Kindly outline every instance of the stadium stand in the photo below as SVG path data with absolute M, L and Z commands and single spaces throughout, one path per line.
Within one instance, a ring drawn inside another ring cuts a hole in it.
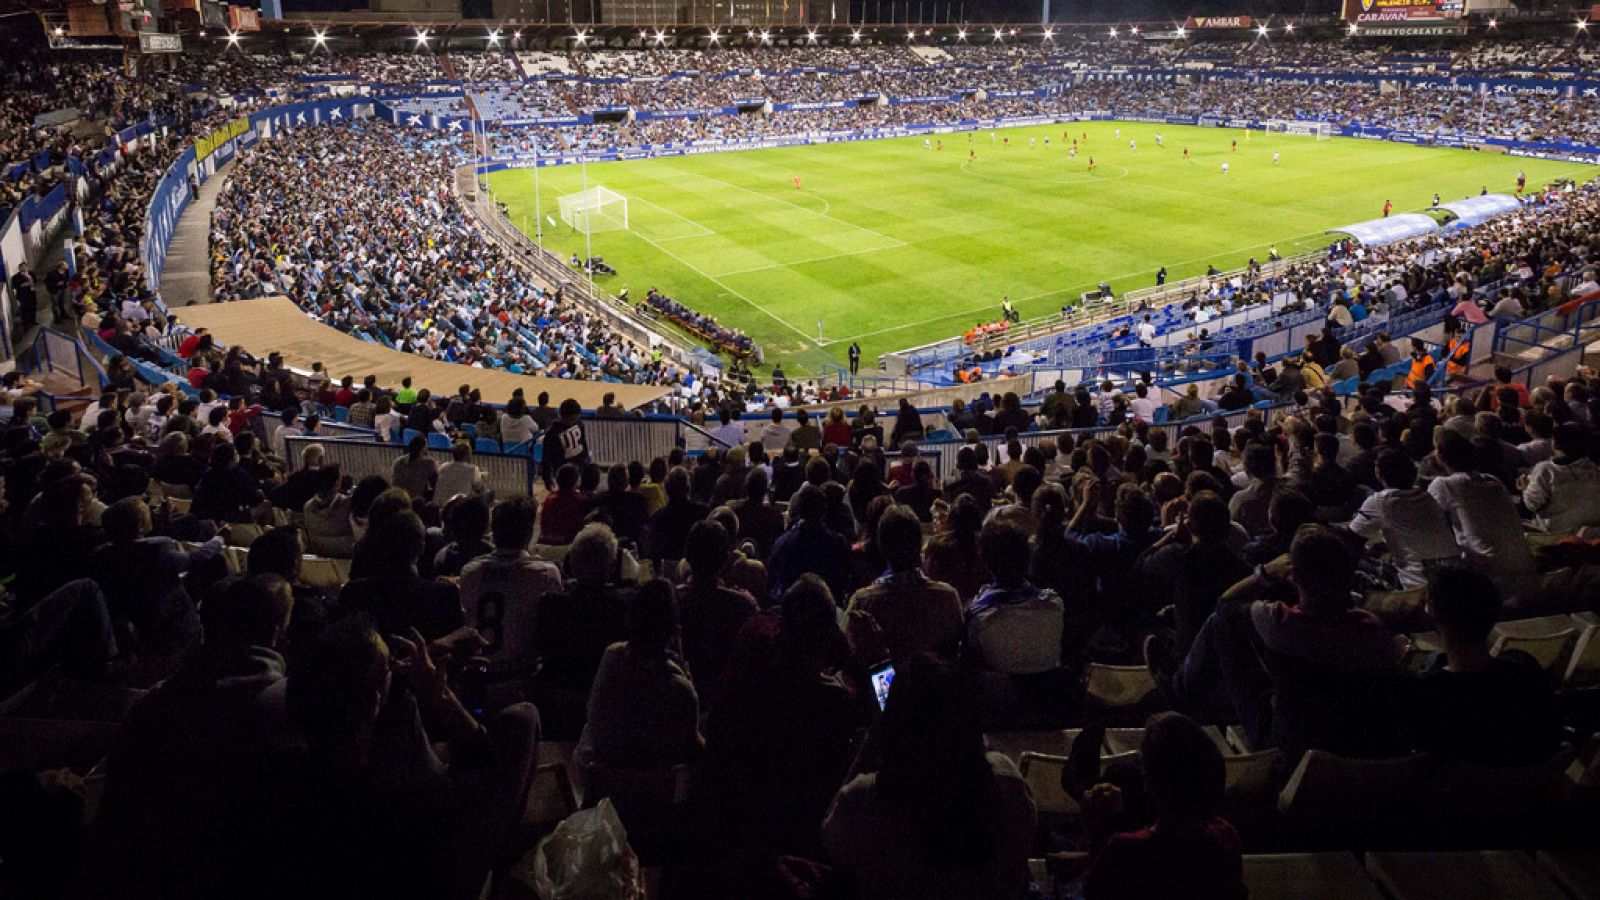
M 462 365 L 453 393 L 253 353 L 169 316 L 156 289 L 152 201 L 185 145 L 270 101 L 223 105 L 186 84 L 232 91 L 329 75 L 386 85 L 575 74 L 630 82 L 477 87 L 460 99 L 413 93 L 393 109 L 512 118 L 617 101 L 655 110 L 740 97 L 740 89 L 645 79 L 860 66 L 852 75 L 763 77 L 777 100 L 1034 84 L 1046 97 L 516 130 L 518 146 L 616 148 L 666 139 L 955 120 L 983 103 L 1018 114 L 1095 108 L 1306 114 L 1454 133 L 1466 108 L 1451 93 L 1206 82 L 1067 81 L 1060 66 L 1179 65 L 1574 77 L 1594 56 L 1564 43 L 1483 41 L 1444 54 L 1377 44 L 1062 42 L 1060 46 L 817 47 L 494 54 L 182 58 L 167 78 L 120 80 L 110 58 L 36 55 L 5 62 L 6 202 L 22 205 L 71 185 L 84 215 L 73 274 L 6 272 L 34 327 L 0 389 L 0 891 L 40 897 L 519 897 L 579 877 L 620 879 L 617 895 L 749 897 L 1513 897 L 1592 897 L 1600 864 L 1600 371 L 1600 192 L 1593 184 L 1534 191 L 1516 210 L 1473 227 L 1376 248 L 1347 243 L 1144 295 L 1140 309 L 953 338 L 912 363 L 942 377 L 900 385 L 750 371 L 747 337 L 654 291 L 640 304 L 735 358 L 718 380 L 636 339 L 476 215 L 455 175 L 471 145 L 450 133 L 374 119 L 293 127 L 238 151 L 211 215 L 211 274 L 219 302 L 282 295 L 345 337 Z M 1594 101 L 1472 106 L 1524 138 L 1593 134 Z M 484 402 L 482 368 L 619 386 L 590 407 L 559 393 Z M 73 104 L 115 134 L 155 119 L 163 128 L 96 145 L 34 124 L 38 114 Z M 617 402 L 646 385 L 673 391 L 657 403 Z

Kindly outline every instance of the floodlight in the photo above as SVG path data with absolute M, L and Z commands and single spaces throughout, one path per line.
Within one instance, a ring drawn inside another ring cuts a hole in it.
M 1043 38 L 1046 40 L 1053 40 L 1053 30 L 1047 28 L 1043 33 Z
M 227 40 L 230 45 L 237 45 L 240 39 L 240 35 L 236 32 L 230 30 L 227 34 Z
M 496 30 L 489 33 L 488 38 L 488 42 L 491 46 L 496 45 L 500 42 L 500 32 Z
M 1258 33 L 1263 37 L 1268 35 L 1269 30 L 1267 25 L 1263 24 L 1258 28 Z
M 1114 38 L 1118 37 L 1118 30 L 1114 27 L 1108 30 L 1109 37 Z
M 709 34 L 709 42 L 713 44 L 718 43 L 720 39 L 719 33 L 714 29 L 712 29 Z
M 428 38 L 428 34 L 426 30 L 418 30 L 416 34 L 416 41 L 419 46 L 426 45 Z
M 1132 34 L 1136 36 L 1139 34 L 1139 30 L 1138 26 L 1132 26 L 1130 30 Z
M 853 31 L 851 36 L 852 42 L 859 42 L 862 36 L 861 31 L 857 30 Z
M 1293 22 L 1285 24 L 1285 33 L 1292 33 L 1294 29 Z
M 54 36 L 60 37 L 65 35 L 65 31 L 64 27 L 60 26 L 56 26 L 54 29 Z
M 327 31 L 316 31 L 314 34 L 314 43 L 319 46 L 324 45 L 327 40 Z
M 966 32 L 964 29 L 960 29 L 957 34 L 958 40 L 962 41 L 966 41 Z

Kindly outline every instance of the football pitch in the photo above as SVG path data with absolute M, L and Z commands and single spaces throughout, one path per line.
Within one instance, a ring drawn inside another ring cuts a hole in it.
M 1586 165 L 1356 139 L 1327 140 L 1229 129 L 1092 122 L 929 136 L 943 148 L 927 149 L 920 137 L 593 164 L 539 169 L 538 206 L 532 169 L 492 173 L 490 186 L 516 225 L 531 235 L 542 218 L 544 245 L 564 258 L 587 255 L 586 236 L 560 221 L 558 199 L 587 187 L 603 186 L 628 198 L 629 228 L 589 234 L 592 250 L 620 273 L 598 281 L 611 294 L 626 286 L 637 303 L 651 285 L 725 325 L 746 331 L 792 374 L 820 372 L 825 363 L 843 364 L 851 340 L 861 344 L 864 370 L 873 369 L 878 354 L 945 338 L 999 317 L 1001 299 L 1009 296 L 1025 320 L 1053 314 L 1104 279 L 1119 293 L 1151 285 L 1163 265 L 1170 281 L 1267 257 L 1271 245 L 1285 256 L 1327 245 L 1327 229 L 1381 216 L 1385 200 L 1398 212 L 1426 209 L 1436 192 L 1447 202 L 1487 190 L 1512 193 L 1517 172 L 1526 171 L 1530 190 L 1558 177 L 1593 178 L 1597 171 Z

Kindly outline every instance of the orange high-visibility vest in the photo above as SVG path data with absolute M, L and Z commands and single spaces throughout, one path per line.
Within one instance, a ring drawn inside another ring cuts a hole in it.
M 1431 354 L 1425 353 L 1420 359 L 1413 358 L 1407 380 L 1408 387 L 1413 388 L 1428 382 L 1428 369 L 1435 366 L 1435 362 Z
M 1460 335 L 1453 339 L 1446 352 L 1446 367 L 1448 375 L 1452 377 L 1466 378 L 1470 367 L 1471 345 L 1466 335 Z

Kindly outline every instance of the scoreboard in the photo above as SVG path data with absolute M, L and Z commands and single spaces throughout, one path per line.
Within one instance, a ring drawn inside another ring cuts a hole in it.
M 1465 0 L 1344 0 L 1343 18 L 1348 22 L 1360 24 L 1377 23 L 1395 24 L 1414 23 L 1435 23 L 1444 20 L 1457 20 L 1463 15 Z

